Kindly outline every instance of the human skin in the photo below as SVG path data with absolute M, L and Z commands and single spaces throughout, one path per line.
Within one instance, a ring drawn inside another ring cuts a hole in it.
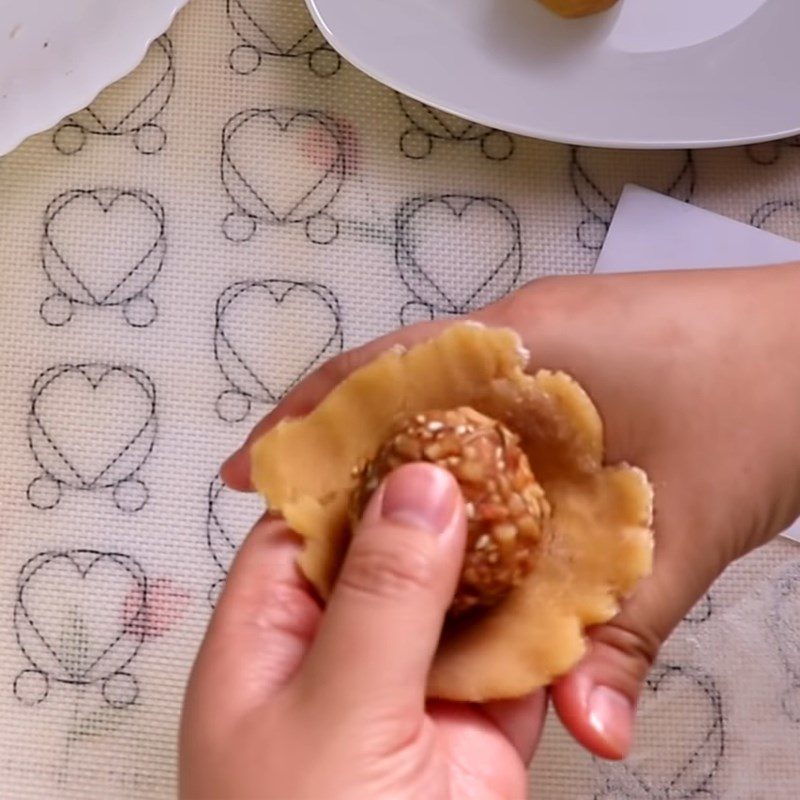
M 546 702 L 544 692 L 513 702 L 473 705 L 444 702 L 425 703 L 426 679 L 463 560 L 466 532 L 464 501 L 452 475 L 430 464 L 411 464 L 394 471 L 373 497 L 356 532 L 324 615 L 296 566 L 298 541 L 279 520 L 265 518 L 255 527 L 236 558 L 189 680 L 181 729 L 181 798 L 217 800 L 304 800 L 361 798 L 480 800 L 525 797 L 526 765 L 539 738 Z
M 588 650 L 582 661 L 550 688 L 550 696 L 565 727 L 589 750 L 604 758 L 622 758 L 629 752 L 640 690 L 662 642 L 729 563 L 774 537 L 800 514 L 800 402 L 800 327 L 795 322 L 796 297 L 800 296 L 799 265 L 747 269 L 556 278 L 537 281 L 472 316 L 481 323 L 516 328 L 531 353 L 530 369 L 561 369 L 571 374 L 587 389 L 604 419 L 607 461 L 627 461 L 645 469 L 656 487 L 656 543 L 653 574 L 643 580 L 613 620 L 588 630 Z M 300 384 L 251 434 L 248 442 L 283 418 L 304 415 L 352 371 L 395 344 L 411 345 L 437 334 L 448 321 L 409 327 L 337 357 Z M 222 476 L 232 488 L 251 490 L 246 444 L 225 463 Z M 540 722 L 538 706 L 516 717 L 513 738 L 535 743 Z M 352 701 L 367 708 L 371 700 L 364 697 Z

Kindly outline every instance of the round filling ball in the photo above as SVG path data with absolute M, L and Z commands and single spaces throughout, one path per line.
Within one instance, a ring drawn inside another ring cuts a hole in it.
M 536 480 L 517 436 L 502 424 L 468 407 L 422 413 L 405 422 L 381 447 L 375 457 L 361 470 L 351 506 L 351 522 L 359 520 L 371 495 L 390 472 L 404 464 L 416 462 L 428 462 L 446 469 L 456 478 L 464 497 L 467 520 L 467 546 L 457 589 L 448 613 L 452 619 L 478 608 L 496 605 L 533 570 L 550 512 L 543 490 Z

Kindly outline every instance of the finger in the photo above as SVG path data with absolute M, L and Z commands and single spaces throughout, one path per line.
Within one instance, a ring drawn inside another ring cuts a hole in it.
M 437 740 L 441 748 L 447 755 L 451 796 L 469 798 L 498 798 L 522 800 L 528 796 L 527 788 L 528 778 L 524 762 L 516 748 L 498 729 L 497 725 L 483 713 L 480 707 L 465 703 L 435 701 L 428 704 L 428 713 L 435 723 Z M 537 719 L 541 728 L 541 718 Z
M 185 707 L 199 709 L 204 718 L 218 723 L 225 719 L 234 720 L 268 698 L 295 673 L 314 635 L 321 611 L 310 592 L 295 563 L 299 547 L 296 538 L 283 522 L 265 517 L 257 523 L 243 544 L 233 564 L 197 657 L 188 686 Z
M 547 693 L 543 690 L 539 690 L 525 697 L 513 700 L 493 701 L 480 707 L 482 712 L 514 746 L 524 763 L 529 763 L 533 757 L 540 741 L 547 709 Z
M 423 709 L 427 676 L 441 633 L 445 613 L 453 597 L 463 557 L 466 528 L 464 505 L 456 482 L 448 472 L 429 464 L 408 464 L 393 472 L 370 502 L 362 522 L 354 536 L 317 635 L 301 673 L 309 686 L 324 687 L 325 701 L 346 713 L 357 704 L 367 709 Z
M 560 719 L 576 739 L 594 754 L 607 759 L 624 759 L 631 747 L 637 702 L 644 682 L 664 640 L 706 590 L 720 570 L 719 559 L 707 552 L 692 552 L 699 537 L 691 537 L 691 529 L 686 527 L 686 535 L 676 535 L 673 529 L 657 540 L 653 574 L 641 582 L 634 595 L 625 602 L 620 613 L 610 623 L 590 629 L 587 654 L 571 672 L 552 686 L 551 696 Z
M 254 427 L 241 447 L 225 461 L 220 471 L 222 479 L 230 488 L 240 491 L 252 491 L 248 450 L 251 443 L 283 419 L 289 417 L 301 417 L 308 413 L 337 385 L 355 370 L 368 363 L 394 346 L 409 347 L 435 335 L 447 323 L 424 323 L 399 330 L 355 349 L 347 351 L 330 360 L 304 380 L 269 414 Z

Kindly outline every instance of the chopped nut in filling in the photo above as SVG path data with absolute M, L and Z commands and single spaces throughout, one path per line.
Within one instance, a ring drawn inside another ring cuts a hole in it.
M 536 481 L 525 453 L 521 450 L 519 437 L 502 424 L 468 407 L 420 413 L 401 425 L 361 471 L 351 506 L 351 523 L 356 524 L 373 492 L 390 472 L 403 464 L 422 461 L 433 463 L 451 472 L 458 482 L 465 500 L 467 521 L 467 545 L 458 587 L 449 611 L 450 617 L 457 617 L 477 607 L 488 607 L 498 602 L 532 570 L 549 512 L 543 489 Z

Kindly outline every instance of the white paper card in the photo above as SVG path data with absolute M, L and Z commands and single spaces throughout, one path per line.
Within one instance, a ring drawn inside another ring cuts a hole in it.
M 800 259 L 800 243 L 776 235 L 635 185 L 627 185 L 623 191 L 594 271 L 598 273 L 634 272 L 702 268 L 742 267 L 775 264 Z M 783 534 L 800 543 L 800 520 Z

